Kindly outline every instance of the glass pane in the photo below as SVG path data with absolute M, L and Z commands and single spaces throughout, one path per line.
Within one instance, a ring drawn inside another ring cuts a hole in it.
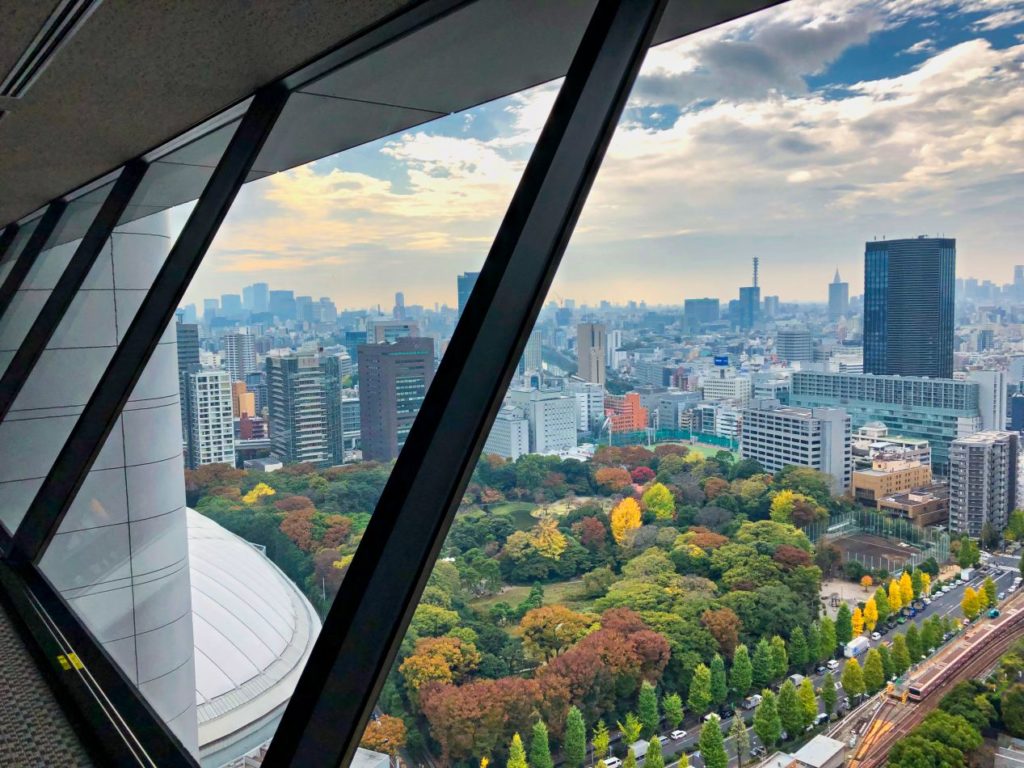
M 928 638 L 920 654 L 958 642 L 963 584 L 943 598 L 935 587 L 977 554 L 959 535 L 998 539 L 1015 505 L 1017 428 L 1008 424 L 1007 384 L 1016 392 L 1024 379 L 1013 323 L 1024 301 L 1024 270 L 1013 270 L 1023 190 L 1003 172 L 1024 160 L 1001 114 L 1021 91 L 1018 17 L 928 11 L 912 15 L 864 3 L 838 7 L 795 1 L 652 48 L 378 704 L 363 743 L 418 763 L 535 765 L 616 766 L 634 757 L 702 765 L 735 755 L 739 730 L 745 765 L 776 749 L 786 765 L 813 749 L 836 748 L 816 736 L 832 727 L 841 753 L 860 718 L 846 716 L 863 698 L 848 656 L 857 656 L 866 693 L 875 693 L 895 674 L 897 691 L 907 690 L 905 669 L 884 670 L 886 648 L 911 625 Z M 870 371 L 871 306 L 878 282 L 891 360 L 911 361 L 902 340 L 951 365 L 950 372 Z M 974 590 L 991 574 L 999 590 L 1010 591 L 1017 563 L 997 554 L 991 571 L 969 574 Z M 781 715 L 770 729 L 753 722 L 758 706 L 767 721 L 770 697 Z M 951 238 L 962 249 L 956 306 Z M 526 112 L 539 90 L 505 108 Z M 1000 489 L 988 503 L 977 500 L 993 482 Z

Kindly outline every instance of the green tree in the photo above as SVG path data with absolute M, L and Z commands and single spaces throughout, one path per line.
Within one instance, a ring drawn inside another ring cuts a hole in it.
M 931 741 L 911 732 L 909 735 L 897 741 L 890 752 L 887 764 L 888 768 L 944 768 L 948 766 L 961 766 L 966 764 L 963 753 L 942 743 Z
M 818 622 L 814 622 L 808 626 L 806 637 L 808 663 L 814 663 L 823 660 L 820 655 L 821 637 L 820 626 Z
M 843 601 L 838 609 L 835 625 L 836 627 L 836 635 L 838 643 L 844 645 L 849 642 L 853 638 L 852 614 L 847 604 Z
M 787 679 L 780 689 L 778 697 L 778 710 L 783 729 L 787 732 L 789 739 L 795 738 L 803 731 L 804 723 L 804 716 L 794 683 Z
M 762 637 L 756 645 L 752 664 L 753 684 L 758 689 L 768 686 L 773 679 L 773 661 L 771 647 L 767 638 Z
M 706 713 L 710 708 L 713 701 L 713 696 L 711 684 L 711 673 L 709 668 L 701 662 L 695 667 L 690 684 L 688 700 L 688 706 L 691 711 L 699 715 Z
M 813 723 L 818 714 L 818 703 L 813 684 L 809 678 L 804 678 L 797 690 L 797 694 L 800 702 L 802 712 L 804 716 L 804 725 L 805 727 Z
M 753 723 L 754 730 L 761 742 L 768 748 L 774 747 L 778 742 L 781 736 L 782 726 L 775 695 L 772 691 L 765 689 L 762 693 L 762 702 L 756 707 Z
M 746 645 L 740 644 L 735 648 L 730 675 L 730 684 L 733 690 L 741 697 L 746 696 L 753 683 L 753 670 L 748 650 Z
M 507 763 L 507 768 L 528 768 L 525 750 L 522 740 L 518 732 L 513 735 L 509 750 L 509 755 Z
M 791 633 L 788 645 L 788 649 L 789 661 L 793 669 L 800 671 L 804 670 L 807 666 L 809 661 L 808 646 L 805 634 L 800 627 L 795 627 Z
M 882 664 L 885 680 L 888 681 L 894 676 L 895 672 L 890 647 L 882 644 L 878 649 Z
M 733 741 L 734 748 L 736 752 L 738 767 L 742 768 L 745 759 L 749 756 L 750 746 L 750 735 L 745 721 L 741 715 L 733 718 L 732 723 L 730 727 L 729 734 Z
M 941 710 L 930 712 L 913 731 L 919 735 L 927 739 L 945 744 L 966 753 L 972 752 L 982 745 L 982 737 L 978 729 L 966 719 L 958 715 L 953 715 Z
M 885 622 L 891 612 L 887 594 L 885 588 L 880 586 L 876 590 L 874 594 L 875 603 L 878 614 L 878 622 Z
M 923 586 L 922 581 L 922 572 L 918 570 L 914 570 L 911 574 L 912 594 L 915 599 L 921 596 Z
M 728 688 L 725 663 L 721 656 L 717 654 L 713 658 L 710 668 L 711 678 L 711 689 L 713 702 L 719 706 L 725 704 L 728 699 Z
M 868 651 L 863 670 L 863 681 L 867 693 L 873 694 L 879 691 L 885 684 L 886 679 L 883 665 L 880 653 L 877 649 L 873 648 Z
M 704 765 L 708 768 L 728 768 L 729 759 L 725 749 L 723 736 L 720 725 L 720 720 L 717 715 L 713 715 L 702 725 L 699 741 L 699 748 Z
M 627 712 L 624 722 L 618 720 L 617 725 L 622 735 L 623 743 L 629 745 L 637 741 L 640 737 L 642 725 L 634 712 Z
M 637 768 L 637 760 L 634 752 L 632 747 L 628 747 L 626 753 L 626 757 L 623 763 L 623 768 Z
M 938 616 L 932 616 L 923 623 L 921 632 L 922 642 L 922 647 L 926 649 L 931 649 L 938 648 L 942 641 L 943 630 L 941 620 Z
M 835 686 L 835 680 L 831 672 L 827 672 L 823 678 L 822 689 L 822 701 L 825 711 L 830 717 L 834 713 L 837 700 L 837 696 Z
M 917 625 L 911 623 L 906 632 L 906 641 L 907 649 L 911 663 L 917 663 L 921 658 L 923 654 L 923 648 L 919 631 Z
M 644 768 L 664 768 L 665 764 L 661 742 L 657 739 L 651 740 L 645 757 L 644 764 Z
M 985 596 L 987 605 L 986 607 L 995 607 L 998 605 L 997 592 L 997 587 L 993 579 L 989 576 L 984 580 L 982 592 Z
M 676 513 L 675 499 L 667 487 L 661 483 L 655 483 L 642 495 L 642 501 L 647 510 L 653 514 L 657 520 L 670 520 L 674 518 Z
M 841 684 L 846 694 L 852 698 L 861 695 L 865 692 L 865 686 L 863 674 L 861 667 L 857 659 L 853 658 L 848 660 L 843 669 L 841 680 Z
M 531 740 L 530 757 L 529 763 L 531 768 L 553 768 L 553 763 L 548 736 L 548 730 L 543 721 L 538 721 L 534 726 Z
M 641 683 L 638 699 L 638 715 L 642 726 L 641 735 L 644 739 L 649 739 L 658 731 L 660 724 L 660 716 L 656 692 L 652 684 L 645 680 Z
M 1024 510 L 1018 508 L 1012 511 L 1009 517 L 1007 528 L 1005 532 L 1006 538 L 1013 541 L 1021 541 L 1024 537 Z
M 603 720 L 598 720 L 593 731 L 592 741 L 595 758 L 599 760 L 607 756 L 610 744 L 610 734 L 606 725 Z
M 1003 723 L 1009 733 L 1016 737 L 1024 737 L 1024 684 L 1018 683 L 1006 689 L 1001 695 L 1001 710 Z
M 772 665 L 772 673 L 773 679 L 778 679 L 783 677 L 788 673 L 789 667 L 789 660 L 785 642 L 780 636 L 776 635 L 771 638 L 770 642 Z
M 980 550 L 977 544 L 964 534 L 960 541 L 960 547 L 958 555 L 958 563 L 961 568 L 966 568 L 971 567 L 977 564 L 980 558 Z
M 586 729 L 584 719 L 581 712 L 575 705 L 569 708 L 566 720 L 564 746 L 565 764 L 571 768 L 580 768 L 586 760 Z
M 680 697 L 676 692 L 663 697 L 662 702 L 662 706 L 667 724 L 670 729 L 676 729 L 682 721 L 684 715 L 682 702 Z
M 909 669 L 911 662 L 908 646 L 904 634 L 898 634 L 893 638 L 892 649 L 892 663 L 894 672 L 897 676 L 901 676 Z
M 821 641 L 821 646 L 819 652 L 819 661 L 825 661 L 831 659 L 835 653 L 838 643 L 837 629 L 835 624 L 829 617 L 824 617 L 821 621 L 820 633 Z

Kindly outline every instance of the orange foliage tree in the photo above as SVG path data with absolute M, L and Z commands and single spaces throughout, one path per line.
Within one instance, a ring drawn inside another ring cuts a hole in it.
M 364 731 L 360 744 L 363 748 L 387 754 L 393 758 L 397 757 L 399 751 L 405 746 L 407 736 L 406 727 L 403 721 L 399 718 L 387 715 L 382 715 L 375 719 L 370 721 Z
M 578 613 L 560 605 L 550 605 L 527 611 L 520 623 L 525 646 L 534 655 L 546 661 L 568 648 L 585 635 L 595 620 L 584 614 Z
M 627 470 L 620 467 L 604 467 L 597 470 L 594 477 L 597 484 L 611 493 L 618 493 L 631 484 L 631 478 L 630 474 Z

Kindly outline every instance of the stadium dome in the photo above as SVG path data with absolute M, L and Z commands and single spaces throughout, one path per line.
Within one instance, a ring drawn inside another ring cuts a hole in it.
M 249 752 L 257 751 L 271 738 L 309 656 L 321 624 L 311 604 L 289 578 L 257 548 L 190 508 L 187 515 L 195 651 L 196 695 L 200 760 L 204 767 L 221 766 Z

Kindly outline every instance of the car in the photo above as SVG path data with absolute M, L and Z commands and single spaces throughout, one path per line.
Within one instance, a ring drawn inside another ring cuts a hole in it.
M 842 688 L 842 686 L 840 682 L 835 682 L 834 686 L 835 690 L 841 690 Z
M 837 670 L 839 666 L 839 662 L 834 659 L 827 662 L 827 668 L 832 671 Z
M 828 714 L 823 712 L 818 714 L 814 721 L 814 725 L 819 725 L 824 722 L 828 719 Z
M 923 597 L 923 602 L 926 606 L 931 604 L 932 601 L 930 597 L 925 597 L 924 599 Z
M 876 631 L 871 634 L 871 639 L 875 641 L 877 641 L 881 639 L 881 634 Z
M 825 666 L 818 666 L 815 671 L 817 675 L 822 675 L 826 673 L 827 669 Z
M 972 621 L 968 618 L 964 618 L 963 621 L 963 626 L 968 626 L 971 622 Z
M 952 635 L 953 634 L 949 632 L 945 632 L 942 637 L 943 641 L 947 641 Z
M 1007 592 L 1012 594 L 1013 593 L 1017 591 L 1017 587 L 1016 585 L 1012 585 L 1008 588 Z
M 997 600 L 1001 600 L 1005 599 L 1007 593 L 1003 592 L 999 592 L 997 595 Z
M 623 762 L 619 758 L 612 756 L 610 757 L 606 757 L 604 761 L 606 768 L 621 768 Z
M 749 753 L 751 757 L 760 757 L 766 755 L 766 747 L 758 745 L 751 748 Z
M 944 585 L 941 590 L 942 594 L 947 594 L 950 592 L 952 588 L 948 585 Z
M 907 620 L 907 618 L 903 616 L 900 616 L 897 621 L 900 625 L 906 624 Z
M 671 739 L 676 740 L 684 739 L 687 735 L 687 731 L 678 729 L 671 732 L 670 735 Z

